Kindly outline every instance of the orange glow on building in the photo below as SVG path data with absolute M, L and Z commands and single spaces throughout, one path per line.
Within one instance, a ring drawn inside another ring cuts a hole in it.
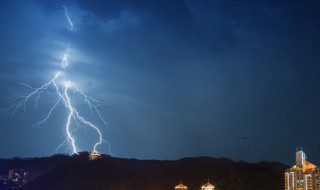
M 181 181 L 181 183 L 175 187 L 175 190 L 187 190 L 188 189 L 187 186 L 183 185 Z
M 285 190 L 320 190 L 320 169 L 315 165 L 307 161 L 307 158 L 305 154 L 302 150 L 297 150 L 296 155 L 296 165 L 295 165 L 291 168 L 287 169 L 285 172 Z
M 101 158 L 101 154 L 97 151 L 92 151 L 94 152 L 91 152 L 89 156 L 89 160 L 96 160 L 100 158 Z
M 207 183 L 201 187 L 201 190 L 214 190 L 215 188 L 215 186 L 210 183 L 208 178 L 208 183 Z

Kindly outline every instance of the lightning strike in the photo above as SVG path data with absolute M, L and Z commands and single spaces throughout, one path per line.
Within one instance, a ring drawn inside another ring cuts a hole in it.
M 69 13 L 67 9 L 63 4 L 62 6 L 65 11 L 65 15 L 70 26 L 70 30 L 72 30 L 74 26 L 72 21 L 71 20 L 69 16 Z
M 75 144 L 75 140 L 72 136 L 70 132 L 70 127 L 71 119 L 74 114 L 74 110 L 75 110 L 72 106 L 70 100 L 70 99 L 67 92 L 68 90 L 68 84 L 66 84 L 65 87 L 64 93 L 65 99 L 64 99 L 66 107 L 68 108 L 70 112 L 68 116 L 66 127 L 66 131 L 68 139 L 72 146 L 73 152 L 73 154 L 75 154 L 77 153 L 77 149 Z M 61 95 L 62 94 L 58 95 L 61 96 Z
M 16 96 L 12 99 L 18 103 L 12 104 L 13 112 L 13 117 L 19 110 L 23 110 L 21 115 L 23 118 L 24 112 L 25 114 L 27 103 L 34 99 L 34 109 L 37 109 L 39 100 L 45 92 L 48 94 L 52 94 L 48 91 L 53 90 L 57 97 L 53 105 L 43 119 L 33 125 L 38 126 L 44 125 L 48 121 L 58 105 L 62 103 L 65 109 L 68 113 L 66 119 L 65 127 L 66 138 L 63 142 L 57 149 L 61 148 L 66 142 L 69 144 L 72 150 L 72 154 L 77 154 L 79 149 L 76 144 L 76 137 L 72 133 L 72 128 L 74 123 L 77 126 L 86 126 L 97 132 L 98 138 L 93 147 L 93 152 L 97 152 L 97 147 L 103 143 L 106 143 L 108 147 L 110 155 L 112 155 L 111 148 L 108 141 L 104 140 L 101 131 L 98 126 L 89 121 L 83 117 L 77 109 L 75 105 L 75 100 L 71 101 L 70 96 L 70 90 L 73 90 L 73 95 L 78 94 L 82 101 L 86 103 L 91 112 L 94 112 L 103 124 L 107 127 L 107 123 L 102 116 L 98 107 L 102 106 L 103 102 L 95 99 L 87 95 L 72 82 L 73 81 L 66 80 L 66 76 L 61 73 L 63 72 L 57 72 L 51 80 L 38 88 L 36 88 L 24 83 L 22 85 L 32 90 L 29 94 Z M 62 58 L 60 66 L 64 69 L 68 66 L 68 53 L 65 53 Z M 73 28 L 73 24 L 68 14 L 68 10 L 65 6 L 61 6 L 64 8 L 66 17 L 70 26 L 70 30 L 74 29 Z

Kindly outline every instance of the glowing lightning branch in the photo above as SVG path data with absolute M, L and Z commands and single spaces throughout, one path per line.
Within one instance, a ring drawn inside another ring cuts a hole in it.
M 68 54 L 66 53 L 63 58 L 61 62 L 61 66 L 64 68 L 66 68 L 68 65 Z
M 70 127 L 71 119 L 74 114 L 74 110 L 75 110 L 72 106 L 70 100 L 70 99 L 67 92 L 68 92 L 68 82 L 65 86 L 65 89 L 64 94 L 65 98 L 64 101 L 66 101 L 66 106 L 69 110 L 70 112 L 68 116 L 68 118 L 66 126 L 66 131 L 69 141 L 71 144 L 73 149 L 73 153 L 77 153 L 77 149 L 75 144 L 75 140 L 72 136 L 70 132 Z
M 73 89 L 74 95 L 77 93 L 82 100 L 87 104 L 91 111 L 94 111 L 103 124 L 107 126 L 107 123 L 102 116 L 98 108 L 104 103 L 87 95 L 73 84 L 69 81 L 65 80 L 65 76 L 59 71 L 50 81 L 37 88 L 32 87 L 27 84 L 22 84 L 32 90 L 29 94 L 20 96 L 16 96 L 12 99 L 18 102 L 12 106 L 14 108 L 13 115 L 15 115 L 18 110 L 22 109 L 22 118 L 26 110 L 26 104 L 33 98 L 35 102 L 34 108 L 36 109 L 38 105 L 38 101 L 43 93 L 44 92 L 50 93 L 48 89 L 49 87 L 53 88 L 58 98 L 54 104 L 44 118 L 38 122 L 33 125 L 35 126 L 39 126 L 43 125 L 48 120 L 61 101 L 68 112 L 67 119 L 65 124 L 66 140 L 57 148 L 59 149 L 66 141 L 71 145 L 73 154 L 78 154 L 78 149 L 76 145 L 76 140 L 74 136 L 71 131 L 73 121 L 77 126 L 86 126 L 91 128 L 96 131 L 99 137 L 97 141 L 93 147 L 93 151 L 97 151 L 97 147 L 104 142 L 108 145 L 110 155 L 113 155 L 111 151 L 109 143 L 103 139 L 103 136 L 100 130 L 96 125 L 89 121 L 84 118 L 79 112 L 74 105 L 76 100 L 71 101 L 69 93 L 69 89 Z M 60 64 L 62 68 L 66 68 L 69 64 L 68 59 L 68 53 L 65 53 Z M 70 30 L 74 29 L 73 28 L 73 24 L 68 14 L 68 11 L 65 6 L 61 6 L 65 9 L 65 15 L 68 21 L 70 26 Z M 63 85 L 59 85 L 61 81 Z
M 82 95 L 85 101 L 88 105 L 91 110 L 94 109 L 97 114 L 106 127 L 108 126 L 107 123 L 101 115 L 99 109 L 98 110 L 97 106 L 102 106 L 103 102 L 100 101 L 90 97 L 91 96 L 88 96 L 81 90 L 77 88 L 75 88 L 78 93 Z
M 46 117 L 40 121 L 34 124 L 34 126 L 40 126 L 46 122 L 50 117 L 52 113 L 56 107 L 60 102 L 61 98 L 58 99 L 58 100 L 53 106 L 50 110 Z
M 65 11 L 65 15 L 70 26 L 70 30 L 74 29 L 72 28 L 74 27 L 72 22 L 69 16 L 67 8 L 63 5 L 61 6 L 63 7 Z
M 37 88 L 29 94 L 25 96 L 17 96 L 17 99 L 22 99 L 18 103 L 13 105 L 12 107 L 14 107 L 13 116 L 17 111 L 17 110 L 23 107 L 23 111 L 22 116 L 22 118 L 25 112 L 25 106 L 28 101 L 32 96 L 37 95 L 35 107 L 37 107 L 37 101 L 39 96 L 43 91 L 47 89 L 47 87 L 53 83 L 58 77 L 60 74 L 61 73 L 57 73 L 53 79 L 47 83 L 46 83 L 39 88 Z

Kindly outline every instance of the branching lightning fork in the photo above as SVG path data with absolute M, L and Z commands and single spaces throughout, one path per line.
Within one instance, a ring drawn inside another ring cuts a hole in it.
M 100 106 L 104 103 L 87 95 L 81 90 L 74 85 L 71 81 L 66 80 L 66 76 L 64 76 L 62 72 L 57 72 L 54 76 L 50 81 L 44 84 L 38 88 L 34 88 L 27 84 L 22 84 L 32 91 L 26 95 L 22 95 L 14 97 L 14 100 L 18 103 L 12 105 L 13 111 L 13 116 L 18 112 L 16 111 L 22 110 L 22 118 L 26 110 L 27 103 L 33 98 L 35 99 L 35 103 L 34 108 L 36 109 L 38 105 L 38 101 L 41 97 L 41 95 L 45 92 L 49 93 L 48 88 L 52 88 L 57 96 L 57 98 L 54 104 L 44 118 L 38 122 L 33 125 L 40 126 L 45 124 L 49 119 L 54 111 L 61 102 L 68 112 L 67 119 L 65 124 L 66 140 L 57 148 L 59 148 L 66 142 L 68 142 L 72 149 L 73 154 L 78 154 L 78 148 L 76 144 L 76 139 L 71 132 L 73 123 L 77 126 L 86 126 L 92 128 L 98 135 L 98 139 L 93 147 L 93 151 L 97 151 L 98 146 L 105 142 L 108 146 L 110 155 L 113 155 L 109 143 L 103 139 L 103 136 L 98 126 L 89 121 L 82 116 L 76 108 L 73 101 L 71 100 L 69 91 L 73 89 L 73 92 L 78 94 L 82 101 L 86 103 L 91 111 L 97 114 L 97 116 L 106 127 L 107 123 L 102 116 L 98 108 Z M 67 67 L 69 63 L 68 60 L 68 50 L 62 58 L 61 64 L 60 65 L 63 69 Z M 73 28 L 73 24 L 69 16 L 67 8 L 64 6 L 62 6 L 65 12 L 65 15 L 70 26 L 70 30 L 74 29 Z

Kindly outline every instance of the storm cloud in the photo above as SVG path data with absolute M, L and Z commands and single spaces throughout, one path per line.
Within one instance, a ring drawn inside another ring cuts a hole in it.
M 228 157 L 232 159 L 249 161 L 270 160 L 292 163 L 296 145 L 303 145 L 308 155 L 315 160 L 320 159 L 317 149 L 320 145 L 317 135 L 320 131 L 318 115 L 320 113 L 319 62 L 320 29 L 319 14 L 320 3 L 316 1 L 259 1 L 185 0 L 133 1 L 127 0 L 87 1 L 83 0 L 57 1 L 30 0 L 28 1 L 4 1 L 0 9 L 1 41 L 0 45 L 1 113 L 1 124 L 0 133 L 7 137 L 0 139 L 0 157 L 50 155 L 63 139 L 62 123 L 65 118 L 62 112 L 56 114 L 55 119 L 49 120 L 45 128 L 35 129 L 31 125 L 42 117 L 40 110 L 48 110 L 51 101 L 44 101 L 44 106 L 36 110 L 29 109 L 28 118 L 11 117 L 12 110 L 7 109 L 13 102 L 8 101 L 7 97 L 27 91 L 20 83 L 38 86 L 50 79 L 58 69 L 64 51 L 70 51 L 70 67 L 64 72 L 88 94 L 107 103 L 102 109 L 103 116 L 109 121 L 109 127 L 102 129 L 116 156 L 149 159 L 174 159 L 186 156 L 203 156 Z M 74 24 L 74 30 L 69 30 L 62 5 L 67 7 Z M 86 138 L 82 137 L 81 144 L 84 150 L 88 150 L 92 135 L 89 130 Z M 91 114 L 89 112 L 83 107 L 83 113 Z M 100 148 L 105 154 L 108 148 Z M 65 152 L 67 148 L 58 150 L 58 152 Z

